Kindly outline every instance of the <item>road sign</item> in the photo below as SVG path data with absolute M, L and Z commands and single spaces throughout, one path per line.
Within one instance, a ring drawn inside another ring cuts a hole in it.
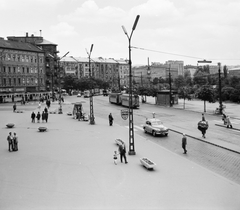
M 125 109 L 121 110 L 121 117 L 125 120 L 129 119 L 128 118 L 129 110 L 128 109 Z

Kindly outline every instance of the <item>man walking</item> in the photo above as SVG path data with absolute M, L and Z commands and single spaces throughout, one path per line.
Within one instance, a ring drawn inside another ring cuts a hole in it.
M 182 136 L 183 134 L 182 141 L 182 147 L 184 151 L 183 155 L 184 154 L 188 153 L 187 152 L 186 147 L 187 143 L 187 139 L 185 134 L 183 132 Z
M 109 117 L 109 125 L 112 126 L 113 122 L 113 117 L 111 113 L 110 112 L 108 119 Z
M 126 155 L 126 150 L 124 142 L 123 144 L 119 145 L 119 149 L 120 157 L 121 163 L 122 161 L 122 159 L 123 157 L 126 165 L 128 163 L 126 157 L 125 153 Z

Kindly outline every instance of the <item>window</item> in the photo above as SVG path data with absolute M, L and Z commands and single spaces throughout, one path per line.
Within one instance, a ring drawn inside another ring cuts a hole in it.
M 16 67 L 13 67 L 13 72 L 16 73 Z
M 23 85 L 25 85 L 25 78 L 23 78 L 22 81 Z
M 27 66 L 27 73 L 29 73 L 29 68 Z
M 29 84 L 29 78 L 27 78 L 27 84 Z
M 6 78 L 3 78 L 3 86 L 6 86 Z
M 21 78 L 18 78 L 18 85 L 21 85 Z
M 10 81 L 8 82 L 11 87 L 11 78 L 7 79 Z
M 13 85 L 16 85 L 16 78 L 13 78 Z
M 6 68 L 7 67 L 3 66 L 3 73 L 6 73 Z
M 17 70 L 19 74 L 20 72 L 20 67 L 17 67 Z
M 26 68 L 22 67 L 22 71 L 23 69 L 22 73 L 25 73 L 25 69 Z
M 37 78 L 35 78 L 35 84 L 39 83 L 38 82 Z
M 8 67 L 8 72 L 11 73 L 11 67 Z

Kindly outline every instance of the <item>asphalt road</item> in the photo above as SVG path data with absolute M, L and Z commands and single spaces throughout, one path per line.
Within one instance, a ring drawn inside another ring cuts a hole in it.
M 197 130 L 196 125 L 201 118 L 201 114 L 189 111 L 157 106 L 148 104 L 141 104 L 140 108 L 134 110 L 134 131 L 145 138 L 148 141 L 152 141 L 171 151 L 188 159 L 189 160 L 199 164 L 204 167 L 239 184 L 240 184 L 240 158 L 239 154 L 197 140 L 189 137 L 187 147 L 188 153 L 187 155 L 183 155 L 183 151 L 181 147 L 181 135 L 174 132 L 170 132 L 168 137 L 154 137 L 143 132 L 142 126 L 144 123 L 146 118 L 152 118 L 153 111 L 158 119 L 159 118 L 163 121 L 165 125 L 176 130 L 184 130 L 186 134 L 190 130 L 196 129 L 196 137 L 201 137 L 201 133 Z M 121 109 L 127 108 L 108 103 L 108 97 L 98 96 L 94 98 L 94 110 L 96 121 L 98 116 L 108 119 L 108 114 L 112 113 L 114 118 L 114 122 L 128 129 L 128 120 L 123 120 L 120 115 Z M 213 116 L 206 116 L 211 128 L 211 132 L 222 140 L 234 142 L 239 144 L 240 133 L 220 127 L 214 125 L 219 118 L 218 116 Z M 85 111 L 89 113 L 89 98 L 80 98 L 70 97 L 67 99 L 70 103 L 77 100 L 84 102 L 83 105 Z M 71 110 L 72 105 L 68 105 L 68 110 Z M 136 151 L 137 149 L 137 145 L 135 145 Z

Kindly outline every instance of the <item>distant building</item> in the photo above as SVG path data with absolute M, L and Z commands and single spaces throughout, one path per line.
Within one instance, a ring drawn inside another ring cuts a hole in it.
M 240 77 L 240 67 L 236 67 L 228 69 L 229 75 L 230 76 L 235 76 Z
M 65 70 L 65 74 L 70 74 L 75 75 L 79 78 L 86 77 L 90 77 L 102 79 L 104 81 L 110 83 L 110 87 L 112 88 L 119 89 L 120 86 L 126 86 L 128 83 L 128 77 L 129 67 L 128 62 L 122 59 L 118 60 L 111 58 L 104 58 L 100 57 L 96 58 L 91 58 L 90 67 L 89 69 L 89 60 L 88 58 L 76 57 L 64 57 L 60 62 L 61 67 Z

